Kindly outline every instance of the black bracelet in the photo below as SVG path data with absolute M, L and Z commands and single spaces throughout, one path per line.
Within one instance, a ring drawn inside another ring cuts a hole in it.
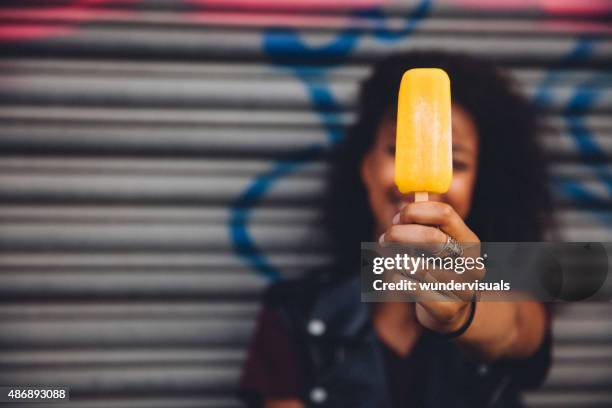
M 456 338 L 460 336 L 466 332 L 470 326 L 474 318 L 477 298 L 475 293 L 471 299 L 470 306 L 470 310 L 469 315 L 467 320 L 460 328 L 455 331 L 448 333 L 444 334 L 440 334 L 444 339 L 450 340 Z

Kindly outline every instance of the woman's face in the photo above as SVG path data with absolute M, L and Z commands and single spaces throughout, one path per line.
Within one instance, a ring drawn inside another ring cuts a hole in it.
M 406 195 L 399 192 L 394 182 L 394 168 L 396 129 L 396 121 L 388 114 L 379 126 L 373 146 L 364 157 L 361 166 L 361 176 L 367 190 L 369 202 L 376 222 L 376 238 L 390 227 L 392 218 L 405 204 L 414 200 L 414 194 Z M 445 194 L 430 194 L 429 199 L 433 201 L 440 201 L 451 205 L 460 216 L 465 219 L 469 212 L 476 178 L 477 171 L 479 140 L 475 124 L 469 114 L 459 106 L 453 104 L 452 112 L 453 178 L 450 188 Z

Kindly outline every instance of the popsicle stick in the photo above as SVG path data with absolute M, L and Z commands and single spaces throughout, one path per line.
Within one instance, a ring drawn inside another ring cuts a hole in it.
M 415 192 L 415 202 L 429 201 L 428 200 L 428 192 Z

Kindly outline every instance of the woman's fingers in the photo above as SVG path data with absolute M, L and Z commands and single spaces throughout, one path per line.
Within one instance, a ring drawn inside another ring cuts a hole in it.
M 409 225 L 393 225 L 385 232 L 381 238 L 381 242 L 388 243 L 395 243 L 416 244 L 429 243 L 442 244 L 446 242 L 447 238 L 446 234 L 437 228 L 418 224 L 411 224 Z
M 478 238 L 467 226 L 462 219 L 454 210 L 451 206 L 445 203 L 437 202 L 415 202 L 405 206 L 394 220 L 396 225 L 409 224 L 418 224 L 438 227 L 443 231 L 460 242 L 479 242 Z
M 480 256 L 480 241 L 474 232 L 470 230 L 463 220 L 450 205 L 439 202 L 419 202 L 406 205 L 394 219 L 393 224 L 381 237 L 381 242 L 386 243 L 417 244 L 446 244 L 449 236 L 462 243 L 463 257 L 474 258 Z M 425 326 L 433 330 L 444 332 L 450 332 L 456 329 L 456 325 L 464 321 L 463 317 L 466 307 L 474 292 L 469 287 L 464 290 L 459 290 L 453 286 L 451 290 L 429 289 L 421 288 L 420 284 L 426 284 L 437 283 L 441 284 L 472 283 L 476 282 L 484 276 L 484 269 L 472 268 L 457 272 L 457 268 L 451 267 L 455 271 L 441 270 L 427 266 L 407 278 L 416 283 L 415 290 L 410 289 L 410 295 L 419 302 L 417 308 L 419 321 Z M 398 273 L 394 278 L 400 280 L 405 277 Z M 445 257 L 442 259 L 455 259 L 452 257 Z M 445 289 L 444 284 L 439 287 Z

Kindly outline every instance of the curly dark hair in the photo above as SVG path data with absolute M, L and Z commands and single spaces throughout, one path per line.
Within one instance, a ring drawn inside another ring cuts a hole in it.
M 375 227 L 373 215 L 368 203 L 366 190 L 359 175 L 360 162 L 373 144 L 378 127 L 384 116 L 395 109 L 400 80 L 405 70 L 422 67 L 437 67 L 446 71 L 451 79 L 452 100 L 471 115 L 477 127 L 480 145 L 477 177 L 472 206 L 467 219 L 468 226 L 484 241 L 540 241 L 551 222 L 552 203 L 548 185 L 544 157 L 536 139 L 539 128 L 535 111 L 531 104 L 515 90 L 514 84 L 491 63 L 471 56 L 438 51 L 417 51 L 388 56 L 375 65 L 372 73 L 361 85 L 357 120 L 332 154 L 332 167 L 323 223 L 331 243 L 340 271 L 358 270 L 360 241 L 372 241 Z

